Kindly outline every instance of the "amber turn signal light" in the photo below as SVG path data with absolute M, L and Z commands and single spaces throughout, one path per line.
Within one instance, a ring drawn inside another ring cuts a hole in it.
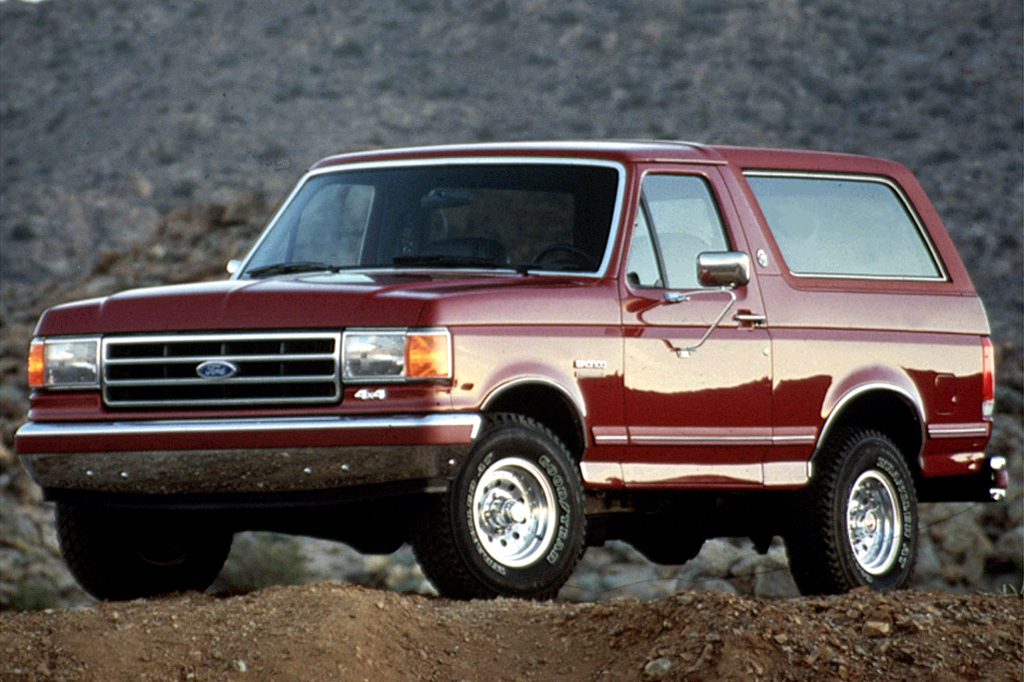
M 28 383 L 30 388 L 39 388 L 45 385 L 45 343 L 41 341 L 31 341 L 28 359 Z
M 429 332 L 421 333 L 411 332 L 407 335 L 406 352 L 406 377 L 411 378 L 427 379 L 434 378 L 448 378 L 451 374 L 449 336 L 442 332 Z

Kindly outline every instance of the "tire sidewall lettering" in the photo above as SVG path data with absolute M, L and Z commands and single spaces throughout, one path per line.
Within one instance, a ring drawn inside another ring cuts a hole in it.
M 882 589 L 887 584 L 899 579 L 899 576 L 909 570 L 912 559 L 912 543 L 916 518 L 905 478 L 899 467 L 890 459 L 891 455 L 884 451 L 872 457 L 861 466 L 852 471 L 844 491 L 844 499 L 842 520 L 844 524 L 847 507 L 845 501 L 852 490 L 852 484 L 862 473 L 873 470 L 883 473 L 895 490 L 898 505 L 903 521 L 900 535 L 898 537 L 899 547 L 896 558 L 891 568 L 883 575 L 874 575 L 867 572 L 857 563 L 848 539 L 845 545 L 851 563 L 862 584 Z
M 557 564 L 565 548 L 565 542 L 569 534 L 569 527 L 572 519 L 571 514 L 571 506 L 569 502 L 569 493 L 565 479 L 556 464 L 545 454 L 538 459 L 538 463 L 548 478 L 554 490 L 557 503 L 557 532 L 551 549 L 544 558 L 551 565 Z
M 494 560 L 483 547 L 476 532 L 473 514 L 474 493 L 481 477 L 487 469 L 495 460 L 495 453 L 491 449 L 481 460 L 474 470 L 474 477 L 469 481 L 465 497 L 465 506 L 464 511 L 467 534 L 470 539 L 476 553 L 488 568 L 503 576 L 507 576 L 508 568 Z

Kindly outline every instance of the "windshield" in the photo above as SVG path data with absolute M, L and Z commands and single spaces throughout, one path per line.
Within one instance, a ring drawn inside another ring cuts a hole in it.
M 434 165 L 343 171 L 309 177 L 259 243 L 240 276 L 245 279 L 293 272 L 335 270 L 351 268 L 470 268 L 554 271 L 596 273 L 604 260 L 617 195 L 618 173 L 613 167 L 563 164 L 518 163 L 510 164 Z

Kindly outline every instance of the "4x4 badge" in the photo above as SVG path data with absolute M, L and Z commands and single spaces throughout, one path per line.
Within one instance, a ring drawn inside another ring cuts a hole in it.
M 383 400 L 387 398 L 387 389 L 381 388 L 374 390 L 364 388 L 357 391 L 353 394 L 353 397 L 359 400 Z

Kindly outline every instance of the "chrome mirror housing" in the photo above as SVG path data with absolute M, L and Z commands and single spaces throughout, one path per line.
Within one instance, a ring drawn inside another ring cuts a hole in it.
M 747 284 L 750 279 L 751 264 L 749 255 L 743 252 L 733 251 L 726 252 L 701 252 L 697 258 L 697 275 L 699 283 L 706 287 L 716 287 L 735 288 Z
M 240 259 L 230 259 L 226 264 L 226 270 L 229 275 L 233 275 L 238 271 L 241 266 L 242 262 Z

